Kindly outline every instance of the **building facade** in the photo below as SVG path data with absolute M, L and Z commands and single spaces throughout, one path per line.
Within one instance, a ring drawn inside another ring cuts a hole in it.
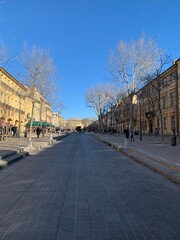
M 180 58 L 179 60 L 174 61 L 173 65 L 161 74 L 149 82 L 132 96 L 128 96 L 122 100 L 120 104 L 116 107 L 116 111 L 110 109 L 108 113 L 104 116 L 104 122 L 111 128 L 112 124 L 114 126 L 117 132 L 122 132 L 123 134 L 125 128 L 131 126 L 137 134 L 140 133 L 150 135 L 154 134 L 157 130 L 160 135 L 179 135 L 180 133 L 180 71 Z M 131 121 L 130 118 L 130 99 L 132 97 L 132 108 Z
M 172 135 L 174 134 L 179 135 L 179 131 L 180 121 L 179 117 L 180 101 L 180 59 L 178 59 L 174 64 L 160 75 L 154 79 L 136 93 L 137 97 L 137 104 L 136 108 L 137 116 L 137 120 L 134 126 L 139 132 L 142 131 L 142 133 L 151 135 L 157 131 L 161 135 Z
M 7 126 L 15 125 L 19 127 L 19 130 L 22 130 L 26 121 L 25 117 L 26 111 L 26 93 L 27 89 L 4 69 L 0 67 L 0 112 L 1 126 Z
M 34 102 L 33 121 L 38 122 L 45 122 L 47 126 L 52 126 L 53 118 L 52 107 L 42 95 L 37 90 L 33 100 L 30 92 L 31 90 L 24 86 L 4 69 L 5 68 L 0 67 L 0 136 L 2 133 L 2 131 L 6 131 L 6 134 L 10 133 L 10 127 L 15 126 L 19 128 L 19 132 L 24 132 L 26 127 L 28 124 L 32 116 L 32 106 Z

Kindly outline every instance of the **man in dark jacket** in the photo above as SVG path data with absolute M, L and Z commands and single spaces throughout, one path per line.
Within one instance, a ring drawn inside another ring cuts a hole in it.
M 37 137 L 38 139 L 41 131 L 39 127 L 37 127 L 36 131 Z
M 126 138 L 129 139 L 129 129 L 127 127 L 125 130 L 124 128 L 124 133 Z

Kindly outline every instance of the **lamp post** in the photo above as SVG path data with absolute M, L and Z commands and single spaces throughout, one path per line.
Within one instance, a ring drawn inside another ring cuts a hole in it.
M 140 141 L 142 141 L 142 105 L 141 107 L 142 98 L 141 100 L 142 96 L 141 92 L 140 90 L 139 99 L 139 105 L 140 109 L 139 107 L 140 111 L 140 121 L 139 125 L 140 131 Z
M 174 136 L 176 136 L 176 108 L 174 106 Z
M 175 118 L 176 110 L 174 106 L 174 124 L 173 133 L 173 137 L 171 139 L 171 144 L 172 146 L 176 146 L 176 119 Z
M 52 126 L 51 128 L 50 137 L 50 141 L 54 140 L 53 139 L 52 132 Z M 52 124 L 52 118 L 53 118 L 51 114 L 51 126 Z
M 21 96 L 19 95 L 20 100 L 19 105 L 19 129 L 18 136 L 20 139 L 21 127 Z
M 141 110 L 141 102 L 140 104 L 140 141 L 142 141 L 142 122 L 141 115 L 142 117 Z
M 19 111 L 18 124 L 18 136 L 20 139 L 21 129 L 21 101 L 22 93 L 19 89 L 17 92 L 17 93 L 19 97 Z

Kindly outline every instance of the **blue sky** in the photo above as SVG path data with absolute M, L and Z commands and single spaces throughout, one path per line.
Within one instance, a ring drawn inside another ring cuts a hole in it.
M 63 118 L 68 119 L 74 117 L 78 118 L 91 117 L 96 116 L 92 108 L 87 108 L 85 102 L 85 96 L 87 89 L 94 86 L 98 83 L 107 82 L 107 66 L 109 53 L 119 41 L 123 40 L 127 42 L 138 39 L 143 32 L 155 39 L 157 39 L 160 47 L 167 50 L 174 60 L 180 57 L 180 20 L 179 16 L 180 0 L 169 1 L 171 0 L 70 0 L 4 0 L 0 7 L 0 38 L 12 52 L 20 53 L 25 41 L 30 45 L 35 45 L 41 48 L 50 49 L 53 60 L 57 71 L 58 93 L 65 107 L 62 112 Z M 19 70 L 14 60 L 5 69 L 18 79 Z

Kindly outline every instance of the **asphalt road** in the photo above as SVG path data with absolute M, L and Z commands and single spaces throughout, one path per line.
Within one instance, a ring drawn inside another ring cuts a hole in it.
M 162 240 L 171 239 L 177 240 L 180 239 L 180 186 L 176 185 L 160 175 L 126 157 L 121 153 L 98 141 L 89 135 L 83 134 L 72 134 L 34 156 L 30 156 L 0 171 L 0 239 L 7 240 L 70 240 L 137 239 L 139 240 L 144 239 Z

